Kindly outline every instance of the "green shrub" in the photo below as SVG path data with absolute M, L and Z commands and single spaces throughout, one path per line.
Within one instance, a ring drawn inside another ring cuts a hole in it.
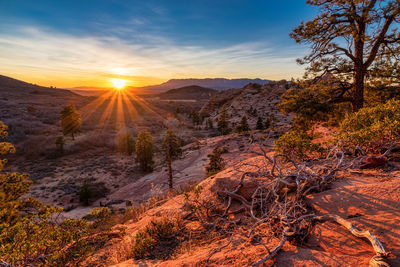
M 45 205 L 36 199 L 28 197 L 24 197 L 30 190 L 32 183 L 27 174 L 4 171 L 4 166 L 8 159 L 0 158 L 0 262 L 9 264 L 11 266 L 65 266 L 69 263 L 76 262 L 78 257 L 84 257 L 91 248 L 89 244 L 77 241 L 88 233 L 85 220 L 72 220 L 68 219 L 61 222 L 56 220 L 62 211 L 62 208 Z M 9 142 L 0 142 L 0 155 L 4 155 L 8 153 L 15 153 L 15 148 Z M 7 137 L 7 127 L 4 123 L 0 121 L 0 138 Z
M 250 130 L 250 128 L 247 121 L 247 117 L 245 116 L 243 116 L 240 122 L 235 128 L 235 132 L 238 133 L 246 132 Z
M 136 259 L 141 259 L 149 255 L 152 251 L 158 242 L 173 235 L 176 231 L 176 226 L 175 222 L 165 217 L 155 221 L 151 221 L 144 230 L 138 231 L 135 237 L 135 242 L 132 251 L 133 257 Z
M 210 176 L 215 174 L 221 171 L 225 168 L 225 164 L 224 159 L 220 155 L 226 152 L 226 149 L 221 149 L 218 147 L 217 147 L 213 150 L 212 154 L 208 155 L 209 159 L 209 163 L 208 166 L 206 166 L 207 175 Z
M 36 110 L 37 109 L 33 106 L 28 106 L 27 108 L 27 112 L 32 113 L 34 113 Z
M 342 147 L 353 148 L 359 146 L 366 150 L 374 151 L 377 148 L 389 146 L 395 142 L 399 142 L 400 138 L 400 101 L 392 100 L 385 104 L 381 104 L 374 107 L 368 107 L 360 109 L 359 111 L 346 117 L 340 125 L 337 138 Z
M 299 130 L 292 130 L 287 132 L 278 138 L 274 143 L 276 152 L 286 154 L 290 158 L 304 159 L 305 158 L 316 152 L 321 152 L 321 148 L 319 144 L 312 143 L 312 139 L 306 132 Z

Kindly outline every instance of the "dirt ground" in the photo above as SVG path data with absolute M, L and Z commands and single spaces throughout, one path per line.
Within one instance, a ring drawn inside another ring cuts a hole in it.
M 328 190 L 310 196 L 307 200 L 316 214 L 334 214 L 339 215 L 353 223 L 362 230 L 369 230 L 380 239 L 387 251 L 391 252 L 389 259 L 390 266 L 400 266 L 400 164 L 391 161 L 390 165 L 381 169 L 365 170 L 352 169 L 340 172 Z M 125 224 L 127 235 L 120 240 L 113 240 L 111 245 L 104 250 L 100 250 L 90 259 L 95 263 L 100 256 L 103 265 L 111 265 L 120 267 L 135 266 L 249 266 L 268 253 L 262 245 L 254 245 L 236 236 L 228 246 L 223 246 L 229 242 L 227 238 L 223 238 L 216 236 L 210 236 L 208 240 L 200 242 L 194 240 L 192 244 L 177 252 L 168 260 L 133 260 L 129 255 L 135 233 L 153 219 L 163 215 L 172 216 L 185 215 L 184 198 L 180 195 L 171 199 L 161 206 L 148 211 L 139 222 Z M 264 266 L 367 266 L 374 252 L 368 241 L 354 236 L 343 227 L 331 222 L 324 222 L 316 225 L 308 238 L 304 243 L 296 246 L 287 242 L 279 253 L 272 259 L 266 262 Z M 260 163 L 260 157 L 250 155 L 249 150 L 255 149 L 255 145 L 249 143 L 247 138 L 236 136 L 224 138 L 216 138 L 210 142 L 227 144 L 231 153 L 223 154 L 228 167 L 223 171 L 200 182 L 204 189 L 205 194 L 212 195 L 217 181 L 221 179 L 229 179 L 233 181 L 238 181 L 238 174 L 233 170 L 245 161 L 254 164 Z M 273 239 L 268 245 L 270 249 L 277 245 L 279 239 Z M 195 232 L 199 226 L 189 222 L 189 227 Z M 133 191 L 126 190 L 127 197 Z M 220 247 L 224 247 L 220 251 L 213 253 Z

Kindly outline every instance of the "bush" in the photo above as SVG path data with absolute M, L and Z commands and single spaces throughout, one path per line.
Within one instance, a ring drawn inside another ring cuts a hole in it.
M 5 159 L 0 159 L 0 261 L 6 265 L 25 266 L 66 266 L 68 262 L 72 262 L 77 260 L 76 255 L 83 257 L 91 249 L 87 243 L 75 242 L 86 234 L 86 222 L 83 220 L 66 220 L 61 222 L 57 220 L 62 210 L 61 208 L 45 205 L 36 199 L 24 196 L 29 192 L 32 181 L 28 179 L 28 174 L 12 173 L 3 170 L 4 164 L 8 161 Z M 15 149 L 10 143 L 4 142 L 0 142 L 0 154 L 15 153 Z M 7 126 L 0 121 L 0 138 L 7 137 Z M 78 252 L 73 255 L 71 253 L 75 251 Z
M 220 155 L 226 152 L 226 149 L 221 149 L 218 147 L 217 147 L 213 150 L 212 154 L 208 155 L 209 159 L 209 163 L 208 166 L 206 166 L 207 175 L 210 176 L 215 174 L 221 171 L 225 168 L 225 164 L 224 159 Z
M 240 122 L 235 128 L 235 132 L 238 133 L 246 132 L 250 130 L 250 128 L 247 121 L 247 117 L 245 116 L 243 116 Z
M 292 130 L 282 135 L 279 139 L 274 142 L 276 152 L 286 154 L 290 158 L 304 159 L 311 154 L 315 152 L 321 152 L 321 148 L 319 144 L 312 143 L 312 139 L 306 132 L 299 130 Z
M 158 242 L 173 235 L 176 231 L 175 222 L 165 217 L 161 219 L 156 221 L 152 221 L 148 224 L 144 230 L 138 231 L 135 237 L 135 242 L 132 251 L 133 257 L 136 259 L 141 259 L 149 255 L 154 248 Z
M 33 106 L 28 106 L 27 108 L 27 112 L 32 113 L 34 113 L 36 110 L 37 109 Z
M 83 204 L 87 206 L 90 204 L 90 200 L 93 198 L 94 194 L 94 193 L 91 187 L 88 182 L 85 181 L 82 186 L 78 194 L 79 195 L 79 199 Z
M 392 100 L 385 104 L 381 104 L 374 107 L 370 107 L 362 108 L 357 112 L 347 116 L 340 125 L 337 138 L 341 146 L 349 148 L 356 148 L 354 147 L 359 146 L 366 150 L 373 151 L 380 148 L 389 146 L 395 142 L 399 142 L 400 138 L 400 101 Z

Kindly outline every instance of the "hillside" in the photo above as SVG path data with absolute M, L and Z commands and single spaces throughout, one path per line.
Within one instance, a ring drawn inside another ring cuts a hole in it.
M 247 117 L 249 125 L 251 129 L 255 128 L 258 117 L 260 117 L 264 120 L 270 117 L 274 117 L 276 122 L 276 126 L 287 125 L 290 121 L 290 116 L 284 115 L 279 111 L 276 105 L 280 102 L 280 97 L 286 90 L 286 82 L 271 82 L 265 85 L 253 84 L 249 84 L 240 89 L 233 89 L 220 92 L 211 98 L 209 100 L 200 110 L 200 114 L 204 116 L 209 117 L 214 121 L 217 122 L 220 110 L 222 105 L 226 104 L 230 121 L 233 125 L 238 123 L 243 116 Z
M 126 235 L 111 240 L 101 249 L 85 260 L 83 265 L 109 265 L 122 267 L 139 266 L 250 266 L 269 253 L 260 241 L 272 230 L 265 227 L 252 237 L 248 237 L 245 229 L 255 222 L 246 218 L 246 210 L 240 210 L 240 198 L 232 200 L 232 214 L 228 216 L 228 220 L 221 220 L 217 227 L 212 227 L 212 221 L 219 221 L 211 216 L 206 223 L 199 221 L 188 208 L 189 203 L 184 194 L 173 197 L 159 200 L 160 205 L 150 209 L 135 220 L 128 221 L 122 225 L 117 225 L 114 229 L 124 228 Z M 391 251 L 390 264 L 397 267 L 400 263 L 400 229 L 399 218 L 400 174 L 398 170 L 400 163 L 394 161 L 390 167 L 384 169 L 384 176 L 381 170 L 362 170 L 355 168 L 339 172 L 328 190 L 308 196 L 307 203 L 318 215 L 331 214 L 339 215 L 363 229 L 368 229 L 377 235 L 387 249 Z M 374 253 L 369 243 L 350 234 L 348 230 L 332 222 L 317 223 L 303 243 L 286 242 L 275 258 L 266 261 L 265 266 L 367 266 Z M 226 169 L 213 176 L 206 178 L 199 183 L 202 189 L 196 203 L 209 203 L 214 206 L 222 204 L 226 205 L 227 201 L 219 192 L 226 190 L 232 190 L 240 183 L 243 172 L 255 172 L 258 166 L 269 163 L 261 156 L 254 155 L 251 151 L 258 151 L 258 144 L 251 144 L 245 138 L 235 135 L 217 137 L 200 142 L 201 149 L 219 146 L 227 146 L 228 153 L 223 156 L 226 162 Z M 168 220 L 179 224 L 180 232 L 159 244 L 154 248 L 154 254 L 141 260 L 134 260 L 132 252 L 138 232 L 142 230 L 153 221 Z M 265 177 L 254 177 L 243 182 L 243 186 L 238 194 L 250 199 L 251 194 Z M 271 251 L 279 242 L 278 236 L 265 243 Z M 267 156 L 273 155 L 271 139 L 264 143 Z M 135 198 L 135 192 L 130 192 L 127 187 L 125 195 L 128 199 Z M 313 163 L 308 163 L 308 167 L 313 168 Z M 354 159 L 348 158 L 345 162 L 350 162 Z M 230 225 L 229 220 L 234 222 Z M 208 229 L 207 223 L 211 225 Z
M 224 90 L 234 88 L 240 88 L 244 86 L 249 83 L 267 84 L 271 80 L 255 79 L 250 79 L 246 78 L 240 79 L 213 78 L 207 78 L 203 79 L 171 79 L 166 82 L 159 85 L 140 87 L 136 88 L 144 93 L 152 93 L 163 92 L 172 89 L 195 85 L 207 88 L 211 88 L 217 90 Z
M 175 89 L 167 90 L 169 91 L 156 95 L 162 99 L 175 100 L 173 99 L 179 100 L 177 99 L 188 100 L 193 100 L 208 99 L 217 93 L 217 91 L 216 90 L 195 85 L 191 85 L 193 86 L 187 86 Z

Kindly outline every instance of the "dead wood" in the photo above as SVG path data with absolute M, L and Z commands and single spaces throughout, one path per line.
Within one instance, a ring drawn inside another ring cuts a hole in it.
M 329 215 L 317 216 L 311 212 L 305 201 L 306 196 L 314 192 L 322 192 L 334 180 L 338 171 L 354 166 L 354 161 L 346 161 L 344 151 L 331 151 L 327 159 L 314 160 L 312 164 L 298 161 L 283 154 L 279 154 L 269 157 L 264 149 L 260 146 L 262 153 L 254 152 L 258 155 L 263 156 L 265 160 L 264 164 L 242 164 L 255 169 L 254 171 L 243 171 L 239 169 L 234 169 L 241 174 L 239 181 L 232 191 L 226 189 L 217 191 L 217 195 L 225 202 L 223 212 L 204 218 L 197 210 L 198 218 L 202 225 L 208 229 L 218 230 L 216 226 L 222 222 L 226 223 L 228 228 L 240 223 L 248 239 L 257 238 L 257 243 L 264 246 L 268 254 L 255 262 L 252 266 L 259 266 L 276 255 L 287 241 L 302 242 L 312 230 L 313 222 L 331 220 L 347 228 L 354 235 L 358 237 L 367 238 L 373 247 L 376 254 L 370 261 L 370 266 L 388 266 L 385 260 L 388 255 L 381 242 L 370 231 L 362 231 L 349 222 L 336 215 Z M 242 195 L 244 186 L 255 181 L 245 179 L 260 179 L 264 181 L 256 186 L 252 194 L 246 190 L 246 196 Z M 279 238 L 279 244 L 271 250 L 266 246 L 272 238 Z M 242 220 L 229 220 L 228 215 L 242 213 Z M 242 207 L 233 211 L 230 210 L 234 201 Z M 391 151 L 387 150 L 380 158 L 385 157 Z M 266 239 L 259 238 L 261 232 Z M 218 251 L 230 244 L 229 241 L 226 246 L 222 246 Z M 357 159 L 366 158 L 365 154 Z M 208 214 L 208 210 L 202 213 Z M 210 257 L 215 254 L 214 250 Z M 203 204 L 202 208 L 208 206 Z M 208 221 L 214 219 L 213 223 Z M 231 234 L 232 228 L 228 230 Z M 247 198 L 251 194 L 251 199 Z M 243 222 L 248 222 L 244 226 Z

